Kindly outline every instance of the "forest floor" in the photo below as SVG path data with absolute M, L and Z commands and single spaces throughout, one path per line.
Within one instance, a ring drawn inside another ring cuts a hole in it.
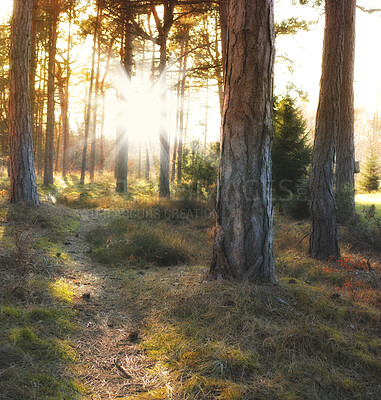
M 44 203 L 36 210 L 12 206 L 3 201 L 0 205 L 0 399 L 194 399 L 246 400 L 263 399 L 379 399 L 381 366 L 381 254 L 370 250 L 356 250 L 347 243 L 342 246 L 343 258 L 326 263 L 316 262 L 307 256 L 309 224 L 277 217 L 275 225 L 276 262 L 278 284 L 274 286 L 241 284 L 230 282 L 209 282 L 205 279 L 211 256 L 213 237 L 213 219 L 206 205 L 176 202 L 135 204 L 127 209 L 97 204 L 95 209 L 72 209 L 69 195 L 64 206 Z

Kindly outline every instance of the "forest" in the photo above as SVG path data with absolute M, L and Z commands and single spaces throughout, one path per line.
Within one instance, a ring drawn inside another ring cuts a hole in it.
M 381 121 L 379 117 L 381 85 L 381 58 L 373 43 L 381 33 L 381 9 L 375 0 L 0 0 L 0 400 L 140 399 L 207 400 L 320 400 L 381 399 Z

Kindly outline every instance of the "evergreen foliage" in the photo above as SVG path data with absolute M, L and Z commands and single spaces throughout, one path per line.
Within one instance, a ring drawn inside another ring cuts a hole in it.
M 360 186 L 363 191 L 368 192 L 375 191 L 379 189 L 381 177 L 381 171 L 378 158 L 373 151 L 371 152 L 365 163 L 362 173 L 362 178 L 360 182 Z
M 275 103 L 274 120 L 275 133 L 272 151 L 272 165 L 275 201 L 280 204 L 281 211 L 286 211 L 286 203 L 292 203 L 292 208 L 296 205 L 295 202 L 303 201 L 298 206 L 303 208 L 303 213 L 298 217 L 303 217 L 308 213 L 307 194 L 305 189 L 303 192 L 303 198 L 299 198 L 301 186 L 306 186 L 305 182 L 307 178 L 309 165 L 311 160 L 311 147 L 308 142 L 307 135 L 307 124 L 300 111 L 295 104 L 295 100 L 287 95 Z

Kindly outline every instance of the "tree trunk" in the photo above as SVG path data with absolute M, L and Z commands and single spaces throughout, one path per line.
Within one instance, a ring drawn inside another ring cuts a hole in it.
M 345 7 L 344 46 L 344 51 L 342 71 L 342 79 L 340 101 L 340 117 L 337 143 L 336 166 L 336 191 L 343 191 L 340 195 L 341 200 L 338 206 L 338 220 L 341 222 L 349 222 L 355 218 L 354 179 L 355 151 L 354 146 L 354 95 L 353 91 L 354 73 L 355 47 L 355 30 L 356 8 L 356 0 L 347 0 Z
M 339 126 L 340 112 L 340 97 L 342 78 L 342 66 L 344 42 L 344 12 L 345 0 L 326 0 L 326 21 L 324 37 L 323 55 L 319 102 L 316 119 L 315 137 L 312 160 L 310 189 L 311 187 L 311 206 L 312 228 L 310 239 L 310 255 L 316 259 L 327 260 L 330 256 L 339 257 L 340 253 L 338 239 L 336 207 L 333 186 L 335 149 Z
M 167 129 L 166 124 L 166 87 L 165 89 L 166 81 L 166 57 L 167 53 L 166 38 L 162 38 L 160 45 L 160 62 L 159 66 L 160 78 L 160 84 L 162 85 L 161 106 L 161 125 L 159 130 L 160 146 L 160 165 L 159 188 L 159 194 L 160 198 L 165 198 L 170 196 L 169 181 L 169 141 Z
M 10 68 L 9 119 L 10 149 L 10 200 L 14 203 L 25 203 L 36 206 L 39 205 L 33 157 L 33 138 L 31 122 L 30 85 L 30 56 L 31 36 L 32 0 L 14 0 L 11 33 Z
M 39 0 L 33 0 L 32 19 L 32 23 L 31 46 L 31 58 L 30 81 L 30 87 L 31 109 L 31 121 L 32 131 L 35 132 L 35 110 L 36 112 L 35 101 L 36 93 L 35 86 L 35 82 L 37 66 L 37 24 L 38 8 L 38 4 Z
M 56 48 L 57 38 L 58 16 L 59 12 L 57 0 L 52 0 L 50 7 L 51 18 L 50 22 L 49 45 L 48 77 L 47 112 L 46 134 L 45 147 L 44 172 L 44 185 L 53 184 L 53 170 L 54 148 L 54 139 L 55 117 L 54 111 L 55 107 L 54 97 L 55 93 L 55 68 Z
M 128 165 L 127 167 L 128 159 L 128 141 L 126 127 L 121 125 L 117 127 L 116 138 L 116 163 L 115 167 L 116 187 L 116 191 L 120 193 L 126 193 L 128 189 L 127 181 Z M 126 17 L 127 24 L 126 22 L 124 41 L 124 49 L 123 64 L 128 77 L 131 78 L 132 72 L 132 65 L 133 61 L 132 52 L 132 28 Z
M 228 11 L 225 64 L 226 68 L 224 112 L 222 127 L 221 157 L 216 208 L 217 216 L 213 258 L 209 275 L 210 279 L 233 279 L 249 281 L 276 282 L 275 276 L 273 242 L 273 224 L 271 182 L 272 95 L 273 85 L 274 39 L 273 0 L 230 0 Z
M 97 40 L 98 38 L 97 62 L 97 69 L 95 81 L 95 95 L 93 111 L 93 121 L 92 132 L 91 145 L 90 162 L 90 166 L 89 170 L 90 174 L 90 181 L 93 182 L 94 180 L 95 169 L 96 159 L 96 151 L 97 141 L 96 139 L 97 123 L 98 101 L 99 97 L 100 75 L 101 53 L 100 33 L 98 29 L 98 35 Z M 100 19 L 102 14 L 102 9 L 100 12 Z M 101 19 L 100 22 L 101 24 Z
M 87 151 L 89 134 L 92 109 L 91 103 L 92 101 L 93 86 L 94 78 L 95 61 L 96 49 L 96 42 L 99 22 L 100 8 L 98 4 L 97 11 L 96 22 L 95 26 L 93 42 L 93 47 L 92 60 L 90 81 L 88 97 L 88 101 L 87 108 L 85 126 L 85 133 L 84 140 L 82 157 L 81 170 L 80 184 L 83 185 L 85 181 L 86 168 L 87 160 Z
M 71 38 L 71 25 L 72 11 L 70 7 L 69 14 L 69 27 L 68 34 L 67 53 L 67 57 L 65 61 L 66 78 L 65 83 L 65 87 L 66 91 L 64 97 L 64 108 L 61 108 L 62 112 L 62 120 L 63 142 L 62 169 L 62 174 L 64 178 L 69 170 L 70 162 L 70 139 L 69 135 L 70 131 L 68 114 L 69 104 L 69 90 L 70 68 L 70 60 Z
M 180 91 L 180 100 L 179 123 L 178 145 L 177 168 L 177 184 L 181 183 L 182 177 L 182 168 L 183 154 L 184 132 L 184 111 L 185 95 L 185 91 L 187 72 L 187 61 L 189 50 L 189 37 L 185 43 L 185 52 L 183 62 L 183 67 L 181 72 Z

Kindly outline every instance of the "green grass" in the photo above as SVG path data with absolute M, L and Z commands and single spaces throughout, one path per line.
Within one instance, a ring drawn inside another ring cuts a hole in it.
M 83 398 L 84 389 L 72 372 L 76 362 L 75 347 L 68 338 L 76 331 L 75 316 L 69 304 L 74 295 L 70 288 L 61 281 L 54 268 L 48 267 L 53 261 L 57 263 L 56 253 L 64 238 L 75 233 L 79 226 L 77 218 L 70 212 L 59 207 L 54 207 L 44 204 L 36 209 L 20 206 L 9 205 L 0 203 L 1 212 L 6 223 L 0 243 L 0 272 L 2 277 L 0 284 L 0 397 L 8 400 L 31 399 L 65 399 L 69 400 Z
M 323 280 L 311 285 L 301 281 L 290 283 L 290 279 L 294 279 L 292 273 L 281 279 L 277 287 L 259 286 L 226 282 L 220 283 L 204 281 L 205 269 L 198 267 L 172 269 L 164 274 L 162 270 L 150 271 L 138 278 L 132 274 L 123 282 L 127 298 L 136 297 L 138 302 L 149 296 L 151 303 L 146 309 L 145 327 L 140 345 L 149 360 L 151 374 L 158 377 L 158 387 L 149 395 L 133 396 L 138 399 L 159 398 L 167 399 L 172 394 L 174 398 L 195 399 L 347 399 L 352 398 L 377 399 L 380 387 L 379 378 L 381 371 L 381 340 L 378 335 L 381 312 L 374 307 L 362 305 L 347 299 L 331 297 L 335 290 Z
M 368 207 L 372 205 L 375 205 L 376 211 L 376 216 L 380 218 L 381 218 L 381 193 L 376 193 L 374 194 L 358 194 L 355 196 L 356 206 L 356 211 L 361 215 L 364 207 Z
M 145 373 L 150 384 L 145 392 L 136 393 L 128 399 L 240 400 L 245 399 L 282 400 L 344 400 L 351 399 L 378 400 L 381 389 L 380 288 L 376 278 L 360 268 L 362 258 L 346 249 L 343 260 L 329 263 L 318 262 L 307 257 L 309 224 L 277 217 L 275 223 L 276 267 L 279 283 L 274 286 L 206 281 L 213 241 L 213 218 L 179 217 L 179 210 L 207 209 L 207 205 L 179 202 L 156 202 L 149 197 L 150 187 L 138 188 L 133 198 L 111 194 L 113 187 L 107 188 L 109 180 L 80 188 L 73 177 L 64 184 L 59 182 L 44 193 L 59 202 L 66 195 L 68 208 L 90 206 L 79 197 L 83 192 L 97 209 L 110 208 L 113 212 L 96 214 L 105 218 L 87 236 L 95 260 L 114 266 L 108 269 L 111 278 L 115 272 L 121 280 L 119 288 L 124 303 L 115 305 L 121 313 L 136 309 L 139 315 L 139 353 L 144 357 Z M 0 290 L 0 392 L 6 399 L 73 399 L 87 397 L 76 376 L 80 363 L 68 338 L 76 329 L 76 319 L 72 310 L 73 294 L 59 269 L 70 265 L 69 255 L 57 259 L 56 252 L 65 252 L 62 243 L 66 236 L 75 234 L 79 226 L 78 220 L 70 209 L 46 204 L 34 211 L 20 207 L 1 207 L 0 217 L 6 220 L 1 233 L 1 274 L 6 277 Z M 44 273 L 44 268 L 54 260 L 61 267 L 51 273 Z M 19 235 L 18 246 L 15 231 L 30 232 L 27 242 Z M 381 266 L 371 261 L 372 270 L 377 272 Z M 361 196 L 358 204 L 367 202 Z

